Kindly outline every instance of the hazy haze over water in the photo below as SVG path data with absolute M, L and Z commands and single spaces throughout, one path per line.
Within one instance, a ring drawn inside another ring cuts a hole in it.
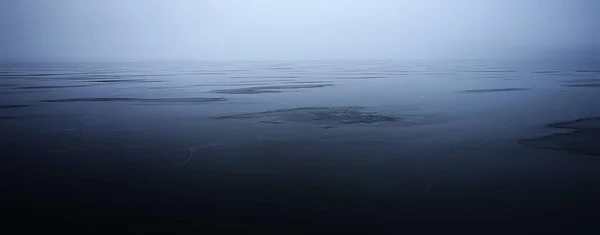
M 392 59 L 487 58 L 535 58 L 559 55 L 573 57 L 598 52 L 600 28 L 599 2 L 592 0 L 350 0 L 201 0 L 197 1 L 187 0 L 164 1 L 160 0 L 108 0 L 104 1 L 54 0 L 3 0 L 0 6 L 2 17 L 0 44 L 3 52 L 0 58 L 5 60 L 64 61 L 210 60 L 284 60 L 307 59 Z

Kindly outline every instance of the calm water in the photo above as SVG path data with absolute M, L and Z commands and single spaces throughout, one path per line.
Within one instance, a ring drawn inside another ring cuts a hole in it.
M 164 225 L 197 230 L 268 234 L 296 234 L 341 231 L 369 234 L 388 233 L 424 228 L 435 222 L 475 222 L 479 225 L 501 221 L 523 222 L 540 221 L 559 226 L 598 220 L 600 189 L 600 100 L 600 64 L 587 62 L 376 61 L 307 61 L 302 62 L 127 63 L 117 64 L 23 64 L 3 65 L 0 69 L 0 148 L 5 212 L 18 220 L 51 222 L 62 225 L 127 225 L 132 232 Z

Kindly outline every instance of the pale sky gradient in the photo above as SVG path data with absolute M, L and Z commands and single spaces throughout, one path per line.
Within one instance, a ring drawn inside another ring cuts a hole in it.
M 205 60 L 284 60 L 307 59 L 372 59 L 487 58 L 513 56 L 558 55 L 569 52 L 578 53 L 597 51 L 600 47 L 600 1 L 592 0 L 169 0 L 0 0 L 0 38 L 1 60 L 18 61 L 36 61 Z

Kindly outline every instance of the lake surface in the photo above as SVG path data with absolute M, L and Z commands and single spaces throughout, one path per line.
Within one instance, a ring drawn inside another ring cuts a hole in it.
M 55 226 L 123 227 L 130 232 L 159 227 L 254 234 L 303 234 L 330 233 L 388 234 L 430 228 L 436 222 L 472 227 L 496 224 L 542 222 L 560 227 L 598 221 L 600 205 L 600 64 L 586 61 L 485 62 L 481 61 L 301 61 L 293 62 L 104 63 L 76 64 L 7 64 L 0 66 L 0 149 L 5 213 L 18 220 L 34 224 L 51 223 Z

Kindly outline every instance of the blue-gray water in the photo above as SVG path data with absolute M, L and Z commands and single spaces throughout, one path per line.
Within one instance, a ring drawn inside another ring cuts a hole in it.
M 469 61 L 305 61 L 298 62 L 105 63 L 89 64 L 5 64 L 0 69 L 0 123 L 3 202 L 12 218 L 25 221 L 52 221 L 53 225 L 128 226 L 131 232 L 163 225 L 197 230 L 269 234 L 311 234 L 344 230 L 366 234 L 396 234 L 409 228 L 422 229 L 435 222 L 466 222 L 491 226 L 496 223 L 541 221 L 558 227 L 598 220 L 600 189 L 600 133 L 600 67 L 598 63 L 565 61 L 493 62 Z

